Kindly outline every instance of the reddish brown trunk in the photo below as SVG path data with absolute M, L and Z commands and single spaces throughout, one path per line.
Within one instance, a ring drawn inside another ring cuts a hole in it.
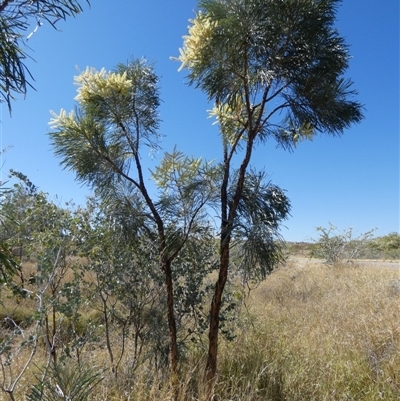
M 220 314 L 222 299 L 222 297 L 228 274 L 229 258 L 229 241 L 221 246 L 220 270 L 218 280 L 215 287 L 215 290 L 210 310 L 209 346 L 207 363 L 206 368 L 206 378 L 208 390 L 211 391 L 213 386 L 217 370 L 218 339 Z
M 252 148 L 258 128 L 248 133 L 248 137 L 245 156 L 239 170 L 239 174 L 235 192 L 232 201 L 228 202 L 228 189 L 230 170 L 230 157 L 225 147 L 224 152 L 224 158 L 225 162 L 224 169 L 224 176 L 221 188 L 221 217 L 222 221 L 221 226 L 220 259 L 219 276 L 215 288 L 215 290 L 210 310 L 209 347 L 205 375 L 206 383 L 208 394 L 208 399 L 212 399 L 212 390 L 214 385 L 217 372 L 218 341 L 220 314 L 223 294 L 228 275 L 228 271 L 230 263 L 230 246 L 232 225 L 235 219 L 238 205 L 242 196 L 245 177 L 247 167 L 251 158 Z

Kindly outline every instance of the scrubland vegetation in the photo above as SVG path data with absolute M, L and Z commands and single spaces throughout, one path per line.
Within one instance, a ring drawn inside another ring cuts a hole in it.
M 364 265 L 362 260 L 329 265 L 308 257 L 316 244 L 291 244 L 287 262 L 253 288 L 242 286 L 239 277 L 230 283 L 229 290 L 231 305 L 226 312 L 224 329 L 226 333 L 221 345 L 218 375 L 214 388 L 215 400 L 398 400 L 400 395 L 400 273 L 398 261 L 394 259 L 388 267 L 381 267 L 379 259 L 372 265 Z M 183 315 L 179 328 L 181 367 L 177 393 L 172 391 L 166 368 L 168 363 L 168 348 L 167 331 L 160 292 L 153 281 L 142 295 L 143 307 L 128 312 L 129 304 L 121 292 L 107 295 L 96 292 L 97 281 L 95 272 L 88 272 L 88 258 L 69 255 L 68 267 L 60 278 L 59 289 L 50 296 L 43 296 L 43 309 L 38 308 L 38 290 L 28 296 L 8 289 L 2 289 L 1 322 L 1 347 L 0 351 L 2 399 L 57 400 L 56 384 L 64 383 L 63 391 L 81 388 L 82 398 L 77 394 L 73 400 L 166 400 L 175 398 L 181 400 L 203 400 L 206 396 L 203 385 L 203 368 L 206 355 L 206 338 L 202 329 L 195 324 L 196 315 Z M 30 277 L 32 282 L 25 287 L 35 289 L 34 277 L 38 277 L 39 258 L 25 255 L 21 276 Z M 395 243 L 396 234 L 368 241 L 374 251 L 377 244 Z M 75 293 L 75 310 L 66 309 L 67 289 Z M 39 382 L 43 385 L 48 398 L 35 396 L 41 388 Z M 215 278 L 204 276 L 204 287 Z M 130 294 L 141 290 L 131 283 Z M 78 271 L 84 271 L 78 282 L 74 282 Z M 24 366 L 31 356 L 31 360 L 25 371 Z M 21 379 L 14 382 L 22 371 Z M 196 306 L 202 309 L 202 302 Z
M 176 59 L 187 73 L 187 82 L 202 91 L 214 104 L 209 113 L 218 125 L 221 142 L 220 157 L 212 162 L 186 155 L 177 149 L 163 154 L 156 168 L 146 175 L 145 154 L 161 151 L 159 77 L 146 59 L 133 59 L 111 71 L 88 68 L 75 78 L 78 89 L 74 111 L 52 113 L 50 139 L 54 152 L 62 166 L 74 172 L 78 180 L 92 187 L 94 196 L 85 206 L 57 205 L 20 173 L 12 173 L 21 182 L 1 196 L 0 255 L 1 280 L 0 388 L 3 399 L 36 401 L 209 400 L 398 400 L 400 395 L 399 271 L 387 268 L 354 263 L 368 252 L 374 257 L 395 258 L 399 255 L 398 233 L 373 241 L 372 231 L 354 239 L 351 230 L 339 234 L 334 227 L 320 229 L 316 244 L 286 250 L 279 228 L 290 215 L 291 204 L 286 192 L 268 179 L 268 174 L 252 165 L 252 155 L 260 143 L 271 140 L 289 151 L 320 133 L 339 135 L 363 118 L 363 105 L 353 98 L 356 93 L 346 75 L 349 57 L 348 46 L 334 27 L 338 1 L 202 0 Z M 0 93 L 10 106 L 10 92 L 26 93 L 24 54 L 11 47 L 12 59 L 5 63 L 8 73 Z M 81 10 L 76 0 L 45 2 L 44 16 L 64 18 Z M 24 1 L 7 18 L 20 22 Z M 154 191 L 147 184 L 152 178 Z M 301 251 L 303 258 L 293 256 Z

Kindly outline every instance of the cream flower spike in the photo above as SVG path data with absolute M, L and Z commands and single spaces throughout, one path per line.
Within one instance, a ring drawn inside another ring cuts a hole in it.
M 99 71 L 92 67 L 87 67 L 86 70 L 74 78 L 75 83 L 78 87 L 78 93 L 75 100 L 81 103 L 88 103 L 95 97 L 99 96 L 106 99 L 118 93 L 120 95 L 128 94 L 133 82 L 128 79 L 126 73 L 121 74 L 112 72 L 108 72 L 103 68 Z

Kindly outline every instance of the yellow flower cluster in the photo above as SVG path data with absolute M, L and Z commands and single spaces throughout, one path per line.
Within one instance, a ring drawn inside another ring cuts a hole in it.
M 79 75 L 75 77 L 75 83 L 78 87 L 78 94 L 74 99 L 81 103 L 88 103 L 95 97 L 99 96 L 105 100 L 116 95 L 120 96 L 127 95 L 132 85 L 132 81 L 128 79 L 126 73 L 121 74 L 110 72 L 108 72 L 103 68 L 99 71 L 93 68 L 87 67 L 86 70 Z
M 58 116 L 54 111 L 50 111 L 51 115 L 54 117 L 50 119 L 49 125 L 52 129 L 56 129 L 61 128 L 70 127 L 74 124 L 77 128 L 77 123 L 75 120 L 73 111 L 71 111 L 68 115 L 64 109 L 61 109 L 60 113 Z
M 207 43 L 211 37 L 214 30 L 218 23 L 211 21 L 209 17 L 206 17 L 203 13 L 199 12 L 195 19 L 188 20 L 192 25 L 188 27 L 189 35 L 183 36 L 184 42 L 184 47 L 179 49 L 180 55 L 178 59 L 182 63 L 179 69 L 179 71 L 186 67 L 193 68 L 198 61 L 199 63 L 199 55 L 201 50 Z

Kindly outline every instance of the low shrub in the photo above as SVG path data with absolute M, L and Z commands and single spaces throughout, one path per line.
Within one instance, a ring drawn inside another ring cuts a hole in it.
M 353 229 L 349 228 L 340 233 L 336 226 L 330 224 L 329 228 L 318 227 L 319 237 L 315 242 L 315 246 L 311 253 L 311 257 L 322 259 L 326 263 L 331 265 L 339 263 L 348 263 L 354 260 L 365 256 L 369 247 L 370 241 L 375 230 L 371 230 L 356 237 L 353 236 Z

